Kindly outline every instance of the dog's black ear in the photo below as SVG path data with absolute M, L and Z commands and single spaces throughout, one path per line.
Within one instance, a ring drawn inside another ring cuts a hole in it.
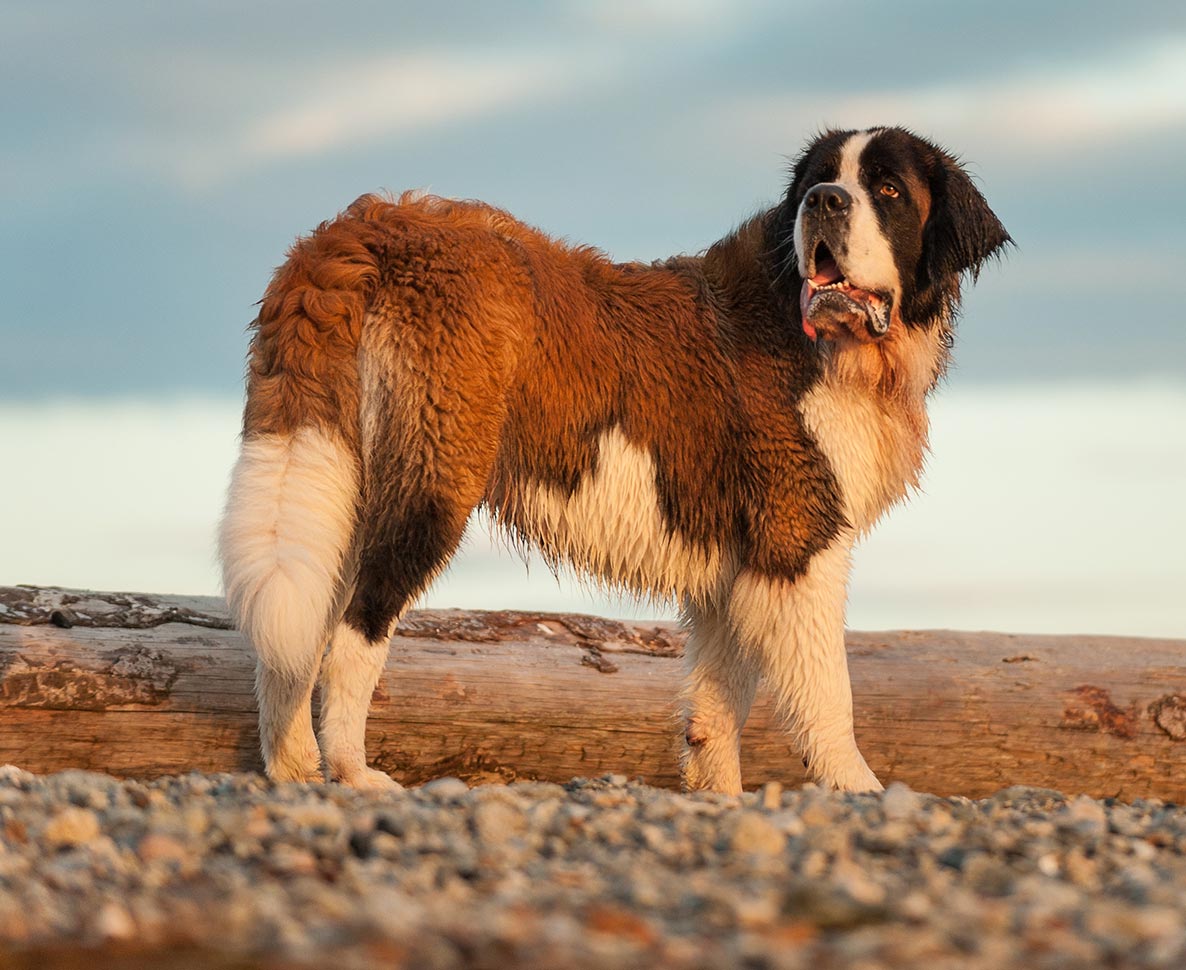
M 930 174 L 931 211 L 924 233 L 923 246 L 924 260 L 931 282 L 940 282 L 970 270 L 976 279 L 984 262 L 1012 243 L 1012 239 L 957 159 L 939 150 Z

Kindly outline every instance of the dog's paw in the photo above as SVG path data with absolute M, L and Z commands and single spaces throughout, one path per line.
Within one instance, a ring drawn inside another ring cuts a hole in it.
M 381 791 L 394 792 L 403 791 L 403 787 L 385 772 L 364 766 L 350 771 L 337 774 L 336 779 L 341 784 L 363 791 Z
M 314 744 L 312 747 L 291 747 L 270 759 L 265 759 L 265 772 L 268 778 L 275 782 L 292 782 L 308 784 L 319 784 L 325 781 L 320 752 Z
M 843 757 L 833 757 L 811 761 L 805 758 L 804 763 L 812 780 L 821 787 L 832 790 L 859 793 L 884 791 L 884 787 L 869 767 L 858 750 L 854 749 Z
M 831 789 L 856 793 L 877 792 L 884 791 L 884 787 L 877 777 L 862 760 L 861 765 L 855 765 L 849 770 L 837 773 L 834 777 L 826 777 L 819 779 L 820 783 Z

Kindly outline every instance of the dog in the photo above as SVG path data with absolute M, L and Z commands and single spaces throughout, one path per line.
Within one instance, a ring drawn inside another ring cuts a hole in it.
M 229 608 L 256 653 L 261 747 L 266 773 L 275 780 L 336 781 L 361 788 L 399 787 L 389 776 L 368 766 L 363 742 L 368 708 L 396 622 L 454 555 L 472 511 L 483 504 L 509 534 L 613 587 L 680 601 L 689 630 L 682 693 L 681 768 L 686 789 L 741 793 L 739 738 L 760 678 L 766 682 L 816 781 L 849 792 L 882 788 L 856 746 L 844 637 L 846 590 L 852 544 L 917 483 L 929 435 L 925 400 L 947 368 L 963 283 L 1012 241 L 956 157 L 907 130 L 891 127 L 822 133 L 798 156 L 784 197 L 697 256 L 621 265 L 592 248 L 563 244 L 486 204 L 407 194 L 396 200 L 367 195 L 296 243 L 266 289 L 250 346 L 242 442 L 220 531 L 220 553 Z M 313 734 L 310 695 L 320 680 L 320 734 Z

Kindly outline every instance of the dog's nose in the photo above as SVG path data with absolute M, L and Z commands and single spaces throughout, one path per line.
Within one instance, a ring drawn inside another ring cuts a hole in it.
M 804 199 L 804 205 L 809 210 L 817 210 L 823 215 L 827 216 L 843 213 L 849 208 L 852 202 L 852 198 L 848 191 L 838 184 L 830 183 L 824 183 L 815 186 L 809 190 Z

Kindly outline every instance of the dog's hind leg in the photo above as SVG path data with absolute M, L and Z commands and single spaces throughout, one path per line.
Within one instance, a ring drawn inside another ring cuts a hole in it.
M 386 787 L 395 783 L 366 766 L 365 725 L 371 696 L 384 667 L 390 637 L 401 615 L 428 587 L 456 552 L 471 512 L 482 499 L 493 469 L 504 412 L 502 384 L 488 373 L 494 353 L 461 354 L 450 340 L 455 322 L 429 334 L 436 341 L 430 354 L 421 343 L 423 332 L 385 326 L 382 320 L 372 320 L 363 336 L 361 446 L 363 467 L 358 531 L 355 538 L 353 587 L 322 667 L 320 740 L 331 777 L 358 787 Z
M 762 676 L 799 744 L 812 777 L 825 786 L 848 791 L 879 791 L 882 787 L 857 748 L 853 727 L 853 708 L 844 635 L 844 618 L 851 540 L 844 536 L 812 558 L 805 573 L 794 581 L 743 572 L 734 585 L 729 615 L 745 650 L 753 650 L 761 662 Z
M 245 438 L 234 474 L 219 539 L 229 608 L 258 657 L 256 679 L 261 747 L 268 776 L 277 781 L 321 781 L 320 757 L 311 722 L 311 693 L 341 593 L 343 560 L 353 529 L 358 492 L 354 459 L 336 436 L 308 426 L 290 434 L 261 434 Z
M 398 788 L 386 774 L 366 766 L 365 728 L 371 696 L 383 671 L 392 632 L 409 605 L 426 589 L 456 551 L 470 513 L 478 499 L 458 490 L 453 501 L 413 495 L 364 519 L 365 534 L 354 592 L 335 631 L 321 669 L 321 695 L 320 742 L 331 778 L 359 788 Z
M 685 652 L 686 675 L 681 696 L 683 711 L 684 735 L 681 757 L 683 786 L 687 790 L 711 790 L 734 795 L 741 793 L 740 734 L 753 700 L 759 670 L 741 653 L 728 620 L 714 607 L 689 607 L 685 610 L 690 632 Z
M 312 668 L 300 677 L 278 672 L 259 662 L 256 671 L 256 691 L 259 708 L 260 745 L 267 775 L 274 781 L 324 782 L 320 753 L 312 725 L 311 697 L 317 668 Z

